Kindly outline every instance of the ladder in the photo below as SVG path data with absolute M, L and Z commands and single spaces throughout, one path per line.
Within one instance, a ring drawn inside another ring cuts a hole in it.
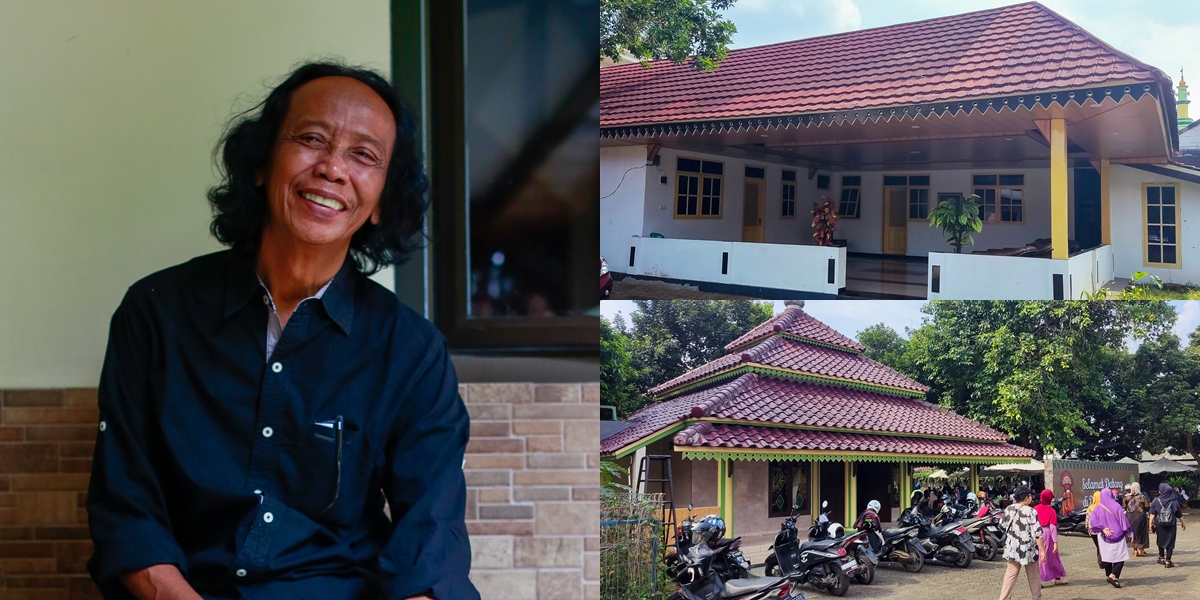
M 675 509 L 673 499 L 673 480 L 669 455 L 649 455 L 641 457 L 637 478 L 635 484 L 635 490 L 640 489 L 641 494 L 661 493 L 663 498 L 662 508 L 663 512 L 663 518 L 664 548 L 669 547 L 673 544 L 673 538 L 676 528 Z M 650 465 L 652 461 L 660 464 L 658 472 L 661 477 L 651 478 Z M 658 484 L 658 490 L 650 490 L 650 484 Z

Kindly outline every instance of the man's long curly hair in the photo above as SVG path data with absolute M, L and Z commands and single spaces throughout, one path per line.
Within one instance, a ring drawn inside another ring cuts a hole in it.
M 389 265 L 402 263 L 420 244 L 424 215 L 428 205 L 426 194 L 428 183 L 417 146 L 416 120 L 390 83 L 373 70 L 330 62 L 309 62 L 298 67 L 258 105 L 234 117 L 213 154 L 223 180 L 209 190 L 207 196 L 214 214 L 209 230 L 219 241 L 240 252 L 256 253 L 269 210 L 264 187 L 255 184 L 256 173 L 265 167 L 273 151 L 294 91 L 306 83 L 322 77 L 348 77 L 363 83 L 376 92 L 390 108 L 396 124 L 395 143 L 380 200 L 380 221 L 377 225 L 366 221 L 351 239 L 350 252 L 359 272 L 371 274 Z

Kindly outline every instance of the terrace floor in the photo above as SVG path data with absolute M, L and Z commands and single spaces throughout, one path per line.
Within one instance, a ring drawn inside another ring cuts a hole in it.
M 893 299 L 925 299 L 927 295 L 927 285 L 928 259 L 924 257 L 910 257 L 850 254 L 847 259 L 846 286 L 840 298 Z

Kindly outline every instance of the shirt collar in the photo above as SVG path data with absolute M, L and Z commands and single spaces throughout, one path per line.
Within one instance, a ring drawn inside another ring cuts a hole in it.
M 357 272 L 353 258 L 347 255 L 343 265 L 324 290 L 319 299 L 329 316 L 342 330 L 345 334 L 349 335 L 353 319 L 353 303 L 354 281 Z M 259 280 L 254 268 L 254 254 L 232 251 L 226 286 L 224 316 L 227 318 L 242 308 L 252 297 L 257 296 L 259 291 L 264 289 Z

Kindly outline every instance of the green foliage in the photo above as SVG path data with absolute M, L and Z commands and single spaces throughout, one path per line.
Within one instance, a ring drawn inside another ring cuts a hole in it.
M 838 216 L 838 206 L 828 197 L 824 196 L 813 204 L 811 227 L 814 231 L 813 236 L 816 246 L 833 246 L 832 239 L 837 226 Z
M 674 591 L 674 583 L 664 576 L 663 558 L 665 547 L 661 517 L 663 507 L 660 494 L 647 495 L 628 493 L 614 493 L 601 496 L 599 517 L 601 522 L 600 541 L 600 596 L 602 600 L 662 600 Z
M 1095 431 L 1090 417 L 1114 402 L 1107 377 L 1113 351 L 1122 353 L 1127 337 L 1142 339 L 1163 333 L 1174 319 L 1174 310 L 1163 302 L 981 302 L 941 301 L 928 304 L 923 310 L 931 317 L 911 335 L 906 359 L 917 379 L 931 386 L 931 400 L 1013 436 L 1015 443 L 1041 450 L 1078 448 Z
M 883 323 L 879 323 L 863 329 L 857 336 L 857 341 L 865 347 L 863 355 L 902 372 L 907 372 L 909 366 L 906 361 L 906 352 L 908 348 L 908 341 L 903 338 L 895 331 Z
M 728 46 L 737 30 L 733 23 L 723 18 L 719 12 L 732 7 L 736 0 L 600 0 L 600 56 L 619 61 L 623 52 L 630 54 L 647 66 L 650 60 L 668 59 L 679 65 L 689 61 L 694 70 L 712 72 L 726 56 Z
M 627 494 L 632 492 L 632 487 L 619 482 L 628 480 L 628 470 L 622 467 L 615 462 L 610 460 L 602 460 L 600 465 L 601 481 L 601 494 L 602 498 L 608 498 L 617 494 Z
M 1143 271 L 1133 272 L 1131 284 L 1122 291 L 1119 299 L 1124 300 L 1142 300 L 1150 298 L 1151 293 L 1149 287 L 1160 291 L 1163 287 L 1163 282 L 1160 278 Z
M 979 216 L 979 196 L 974 195 L 964 197 L 958 196 L 954 199 L 941 202 L 937 207 L 930 211 L 928 217 L 930 226 L 940 228 L 947 236 L 947 241 L 954 249 L 955 253 L 961 253 L 962 246 L 973 244 L 972 233 L 981 231 L 983 224 Z
M 610 323 L 609 350 L 605 350 L 603 328 L 601 365 L 602 383 L 602 402 L 618 406 L 619 417 L 624 418 L 649 403 L 647 390 L 687 371 L 724 355 L 724 346 L 772 316 L 774 306 L 769 302 L 741 301 L 703 301 L 665 300 L 661 301 L 635 301 L 639 309 L 631 315 L 632 325 L 627 332 L 623 321 Z M 630 359 L 623 364 L 621 349 L 615 346 L 621 346 Z M 609 388 L 604 387 L 606 375 Z
M 1142 425 L 1132 431 L 1141 449 L 1157 455 L 1166 451 L 1196 455 L 1195 440 L 1200 421 L 1200 356 L 1181 347 L 1179 338 L 1170 333 L 1163 333 L 1155 338 L 1144 341 L 1129 359 L 1129 366 L 1124 372 L 1128 402 L 1138 414 L 1132 416 Z
M 1166 479 L 1166 482 L 1172 486 L 1189 492 L 1190 496 L 1193 489 L 1194 484 L 1191 478 L 1185 475 L 1175 475 Z

